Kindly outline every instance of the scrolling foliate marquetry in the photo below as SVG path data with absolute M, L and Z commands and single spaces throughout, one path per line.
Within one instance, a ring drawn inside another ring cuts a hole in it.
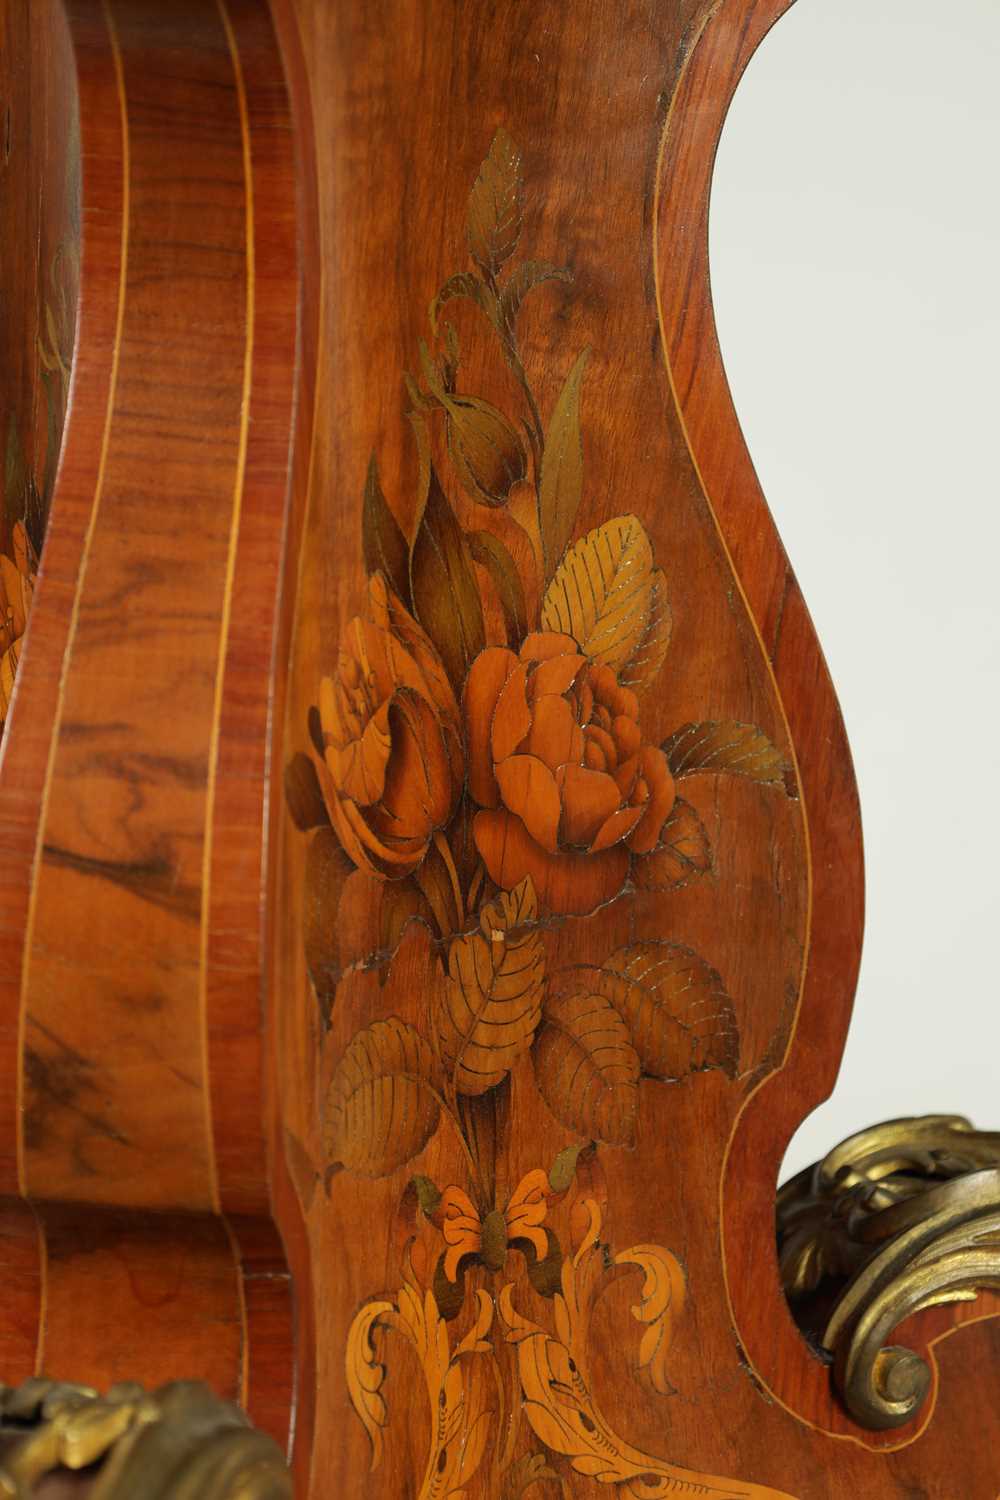
M 681 719 L 667 737 L 650 735 L 644 704 L 653 692 L 669 702 L 672 558 L 659 555 L 647 522 L 627 506 L 588 529 L 577 524 L 588 476 L 582 410 L 590 349 L 567 348 L 561 388 L 547 411 L 533 389 L 518 337 L 524 303 L 546 285 L 573 297 L 571 271 L 523 252 L 524 187 L 519 147 L 499 129 L 471 188 L 467 213 L 468 263 L 437 291 L 404 386 L 420 476 L 414 523 L 404 530 L 371 455 L 361 504 L 366 595 L 340 639 L 285 775 L 289 811 L 306 839 L 304 953 L 326 1026 L 345 983 L 367 983 L 357 1027 L 331 1059 L 324 1079 L 323 1162 L 290 1139 L 290 1165 L 305 1193 L 343 1173 L 400 1181 L 398 1278 L 391 1291 L 373 1286 L 351 1322 L 344 1359 L 347 1387 L 378 1464 L 396 1416 L 388 1372 L 406 1344 L 424 1371 L 430 1436 L 418 1494 L 428 1499 L 476 1493 L 511 1500 L 548 1480 L 573 1489 L 576 1475 L 631 1497 L 777 1495 L 775 1490 L 704 1475 L 633 1445 L 601 1412 L 590 1381 L 592 1310 L 622 1277 L 634 1281 L 634 1378 L 668 1396 L 671 1337 L 686 1300 L 686 1273 L 670 1246 L 613 1242 L 615 1191 L 608 1150 L 643 1152 L 639 1087 L 741 1070 L 740 1008 L 716 959 L 667 923 L 672 896 L 714 874 L 717 838 L 685 791 L 686 778 L 747 778 L 774 799 L 795 795 L 787 757 L 757 726 L 723 718 L 707 700 L 702 720 Z M 608 910 L 652 892 L 665 913 L 661 933 L 593 949 Z M 509 1165 L 526 1088 L 552 1121 L 560 1147 L 517 1173 Z M 463 343 L 486 340 L 503 375 L 491 400 L 464 389 Z M 569 962 L 561 940 L 568 930 L 588 935 Z M 444 1159 L 461 1170 L 437 1180 L 429 1168 Z M 451 320 L 459 301 L 475 309 L 474 321 Z M 447 1138 L 450 1157 L 428 1149 Z

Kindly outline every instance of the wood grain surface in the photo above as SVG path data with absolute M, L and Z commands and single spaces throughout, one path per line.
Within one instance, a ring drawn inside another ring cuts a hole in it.
M 689 1470 L 692 1485 L 729 1474 L 734 1495 L 756 1484 L 809 1500 L 846 1494 L 995 1497 L 1000 1481 L 988 1455 L 989 1402 L 980 1392 L 998 1349 L 987 1296 L 969 1310 L 977 1325 L 940 1344 L 964 1319 L 951 1308 L 926 1314 L 899 1337 L 931 1351 L 941 1385 L 914 1428 L 887 1437 L 861 1432 L 834 1401 L 827 1370 L 797 1333 L 781 1295 L 773 1247 L 773 1195 L 782 1154 L 798 1123 L 832 1088 L 849 1019 L 862 933 L 862 860 L 856 789 L 838 708 L 807 613 L 762 499 L 729 397 L 712 318 L 707 259 L 708 200 L 715 149 L 731 95 L 752 52 L 784 3 L 501 5 L 460 13 L 430 0 L 360 11 L 302 3 L 280 8 L 286 51 L 299 39 L 311 96 L 315 166 L 320 272 L 305 268 L 305 302 L 319 335 L 306 517 L 288 691 L 285 767 L 315 756 L 308 715 L 365 605 L 363 512 L 369 458 L 405 541 L 420 523 L 421 479 L 401 374 L 421 374 L 420 339 L 431 344 L 427 306 L 448 277 L 469 271 L 465 201 L 499 128 L 517 145 L 524 179 L 519 256 L 571 270 L 572 283 L 550 282 L 525 303 L 519 327 L 523 363 L 547 427 L 576 356 L 590 348 L 580 407 L 585 478 L 575 537 L 625 512 L 639 516 L 668 580 L 674 628 L 662 675 L 641 706 L 652 739 L 689 720 L 753 723 L 794 767 L 789 794 L 707 775 L 683 782 L 713 844 L 711 878 L 657 898 L 637 893 L 545 932 L 549 958 L 596 962 L 624 940 L 682 938 L 723 975 L 742 1032 L 738 1076 L 706 1072 L 672 1085 L 641 1083 L 637 1147 L 606 1148 L 608 1240 L 617 1249 L 642 1236 L 681 1257 L 688 1297 L 667 1358 L 672 1394 L 659 1395 L 636 1363 L 625 1294 L 617 1287 L 597 1309 L 589 1352 L 594 1407 L 622 1442 Z M 288 1165 L 302 1192 L 314 1300 L 299 1370 L 318 1392 L 309 1447 L 312 1488 L 337 1481 L 363 1493 L 433 1491 L 428 1452 L 456 1483 L 420 1405 L 427 1380 L 385 1311 L 374 1357 L 388 1369 L 379 1469 L 365 1481 L 371 1437 L 350 1404 L 344 1345 L 369 1299 L 391 1303 L 404 1274 L 403 1243 L 442 1244 L 405 1194 L 408 1179 L 463 1184 L 463 1163 L 440 1131 L 412 1162 L 373 1182 L 343 1169 L 319 1188 L 344 1141 L 322 1125 L 353 1037 L 380 1016 L 419 1024 L 433 983 L 414 934 L 388 963 L 376 915 L 354 876 L 339 900 L 309 869 L 310 839 L 291 820 L 280 833 L 276 902 L 275 1037 Z M 561 1128 L 517 1064 L 500 1176 L 509 1187 L 581 1135 Z M 463 352 L 458 390 L 511 409 L 478 308 L 448 303 Z M 521 1421 L 522 1450 L 580 1496 L 609 1488 L 544 1441 L 544 1422 Z M 458 515 L 512 544 L 502 511 L 469 507 L 457 475 L 444 484 Z M 506 1272 L 469 1271 L 464 1317 L 475 1286 L 493 1298 L 524 1262 L 512 1251 Z M 470 1493 L 503 1493 L 489 1446 L 467 1484 Z M 316 959 L 316 921 L 347 956 Z M 672 1482 L 651 1464 L 648 1494 Z M 536 1490 L 555 1494 L 557 1479 L 542 1475 Z M 374 951 L 383 980 L 363 968 Z M 548 1223 L 571 1233 L 553 1208 Z
M 0 250 L 0 279 L 9 292 L 0 311 L 0 367 L 5 372 L 0 394 L 0 441 L 3 461 L 0 512 L 0 730 L 10 708 L 56 476 L 69 391 L 78 295 L 80 227 L 80 167 L 76 81 L 69 36 L 59 4 L 41 0 L 30 25 L 25 7 L 6 7 L 0 19 L 0 98 L 0 212 L 7 227 Z
M 729 395 L 712 315 L 706 230 L 715 147 L 740 73 L 787 0 L 384 1 L 369 7 L 316 0 L 2 0 L 4 67 L 16 48 L 80 134 L 79 292 L 68 414 L 0 768 L 0 1079 L 0 1378 L 207 1379 L 290 1449 L 301 1496 L 533 1497 L 997 1500 L 998 1304 L 990 1298 L 917 1316 L 899 1338 L 931 1357 L 935 1390 L 912 1428 L 876 1437 L 851 1422 L 783 1302 L 774 1243 L 774 1187 L 787 1140 L 834 1084 L 861 952 L 863 889 L 860 823 L 849 750 L 820 647 L 758 486 Z M 37 409 L 25 372 L 32 319 L 2 328 L 3 408 Z M 12 129 L 5 171 L 25 202 L 53 173 L 38 134 Z M 4 223 L 5 274 L 38 313 L 38 264 Z
M 82 180 L 81 290 L 70 409 L 38 587 L 4 748 L 0 819 L 3 853 L 2 988 L 3 1101 L 0 1170 L 10 1218 L 4 1250 L 28 1268 L 17 1280 L 17 1369 L 89 1370 L 102 1382 L 138 1372 L 201 1373 L 221 1390 L 244 1398 L 260 1423 L 287 1443 L 292 1399 L 291 1285 L 271 1216 L 263 1116 L 263 891 L 273 636 L 283 552 L 296 345 L 295 169 L 281 61 L 266 6 L 81 4 L 60 13 L 22 3 L 5 6 L 5 22 L 49 68 L 60 65 L 53 39 L 64 33 L 79 96 Z M 15 135 L 27 175 L 39 171 L 36 139 Z M 32 1250 L 19 1197 L 31 1201 L 36 1244 Z M 21 1333 L 36 1321 L 33 1355 Z

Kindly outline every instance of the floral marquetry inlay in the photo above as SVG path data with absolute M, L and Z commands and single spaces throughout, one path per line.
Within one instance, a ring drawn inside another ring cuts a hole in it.
M 362 1022 L 325 1068 L 322 1164 L 289 1139 L 292 1170 L 304 1191 L 341 1173 L 401 1183 L 399 1278 L 386 1291 L 374 1286 L 350 1323 L 344 1366 L 351 1402 L 369 1435 L 376 1467 L 393 1428 L 394 1345 L 409 1345 L 424 1373 L 431 1433 L 418 1494 L 426 1500 L 476 1493 L 512 1500 L 547 1480 L 570 1485 L 575 1474 L 631 1497 L 777 1495 L 774 1490 L 703 1476 L 634 1446 L 602 1416 L 591 1380 L 593 1310 L 610 1286 L 630 1277 L 635 1378 L 666 1398 L 672 1333 L 686 1303 L 685 1271 L 672 1249 L 653 1243 L 616 1245 L 609 1235 L 616 1194 L 604 1157 L 609 1148 L 642 1149 L 640 1080 L 672 1082 L 713 1070 L 735 1078 L 742 1058 L 738 1009 L 714 960 L 679 936 L 635 936 L 595 954 L 592 936 L 609 908 L 654 891 L 662 902 L 713 873 L 715 839 L 685 788 L 688 777 L 747 777 L 777 799 L 795 795 L 794 775 L 782 751 L 756 726 L 712 714 L 682 722 L 664 739 L 646 708 L 672 647 L 671 559 L 658 556 L 648 525 L 628 507 L 586 530 L 576 524 L 587 481 L 580 413 L 590 351 L 569 350 L 561 391 L 543 412 L 518 342 L 521 310 L 538 287 L 555 281 L 572 297 L 569 270 L 520 255 L 524 190 L 518 148 L 500 129 L 474 182 L 466 210 L 469 266 L 448 278 L 428 308 L 429 331 L 404 382 L 420 473 L 414 525 L 403 530 L 372 455 L 363 497 L 362 537 L 367 590 L 316 690 L 304 749 L 286 767 L 288 810 L 307 838 L 304 955 L 327 1025 L 344 975 L 377 975 Z M 452 304 L 472 304 L 471 336 L 490 341 L 510 397 L 505 407 L 463 388 L 463 352 Z M 563 1146 L 514 1170 L 510 1157 L 520 1089 L 532 1088 Z M 369 914 L 367 950 L 350 952 L 345 935 L 360 910 Z M 570 924 L 582 934 L 571 963 L 559 940 Z

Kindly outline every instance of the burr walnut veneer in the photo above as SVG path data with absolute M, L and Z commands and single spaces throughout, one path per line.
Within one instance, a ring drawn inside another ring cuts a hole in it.
M 902 1426 L 862 1426 L 839 1397 L 828 1357 L 796 1327 L 781 1285 L 774 1227 L 776 1177 L 789 1138 L 834 1085 L 862 944 L 862 846 L 851 755 L 819 645 L 756 480 L 727 389 L 708 290 L 707 219 L 714 151 L 740 73 L 788 0 L 2 0 L 0 117 L 5 603 L 0 833 L 0 1380 L 205 1380 L 287 1449 L 300 1496 L 621 1500 L 687 1495 L 805 1500 L 998 1500 L 1000 1335 L 995 1292 L 919 1311 L 894 1338 L 930 1363 L 930 1393 Z

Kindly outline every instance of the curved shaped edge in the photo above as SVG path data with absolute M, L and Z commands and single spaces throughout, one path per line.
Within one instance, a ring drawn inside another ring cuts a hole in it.
M 266 1008 L 269 1165 L 272 1203 L 293 1278 L 294 1303 L 295 1373 L 288 1450 L 298 1494 L 310 1491 L 317 1391 L 316 1364 L 316 1322 L 310 1241 L 300 1199 L 288 1159 L 288 1133 L 283 1086 L 290 1022 L 282 945 L 285 940 L 284 910 L 289 898 L 284 847 L 283 755 L 289 664 L 292 657 L 305 525 L 313 481 L 316 435 L 315 409 L 319 390 L 318 367 L 323 299 L 316 145 L 310 84 L 294 0 L 270 0 L 272 19 L 282 55 L 292 130 L 298 254 L 297 295 L 297 387 L 295 420 L 289 459 L 290 494 L 284 543 L 281 604 L 276 621 L 270 731 L 270 801 L 267 831 L 269 983 Z
M 4 556 L 0 593 L 0 737 L 16 688 L 16 679 L 60 456 L 76 333 L 80 219 L 79 113 L 75 61 L 61 0 L 38 0 L 30 6 L 6 0 L 0 8 L 0 97 L 3 101 L 0 149 L 0 214 L 5 230 L 0 242 L 0 277 L 5 293 L 5 313 L 0 323 L 0 443 L 3 447 L 2 504 L 0 508 L 0 551 Z
M 658 293 L 665 355 L 676 403 L 703 489 L 773 672 L 791 736 L 808 830 L 810 893 L 809 936 L 795 1018 L 782 1062 L 747 1098 L 732 1132 L 721 1187 L 720 1218 L 723 1262 L 733 1326 L 754 1376 L 785 1408 L 812 1427 L 879 1452 L 914 1443 L 933 1418 L 938 1389 L 936 1347 L 959 1328 L 998 1315 L 981 1304 L 938 1307 L 917 1315 L 905 1338 L 929 1360 L 934 1386 L 918 1420 L 900 1433 L 871 1433 L 854 1423 L 833 1396 L 828 1369 L 811 1352 L 791 1318 L 779 1279 L 774 1232 L 774 1190 L 786 1146 L 803 1119 L 828 1097 L 836 1080 L 851 1015 L 861 953 L 864 917 L 864 876 L 860 813 L 850 750 L 834 689 L 812 624 L 760 487 L 729 390 L 713 313 L 709 269 L 708 211 L 716 151 L 732 96 L 757 46 L 795 0 L 712 0 L 692 27 L 681 79 L 662 138 L 655 225 Z
M 708 258 L 708 212 L 716 149 L 731 99 L 754 50 L 793 0 L 719 0 L 704 10 L 695 27 L 662 142 L 655 233 L 662 337 L 675 399 L 701 483 L 774 676 L 790 730 L 808 831 L 810 898 L 808 941 L 794 1025 L 784 1059 L 747 1099 L 732 1133 L 722 1187 L 721 1224 L 731 1311 L 741 1343 L 760 1380 L 808 1418 L 836 1421 L 829 1407 L 827 1370 L 810 1352 L 791 1319 L 779 1281 L 774 1238 L 774 1196 L 781 1159 L 797 1125 L 829 1095 L 835 1081 L 851 1015 L 863 934 L 863 854 L 856 784 L 843 721 L 820 646 L 756 476 L 728 387 L 712 306 Z
M 241 1402 L 256 1425 L 289 1451 L 295 1419 L 298 1301 L 287 1249 L 271 1216 L 281 1217 L 273 1182 L 268 1123 L 267 1002 L 270 742 L 283 675 L 280 626 L 293 490 L 290 457 L 294 443 L 300 372 L 299 328 L 300 278 L 297 206 L 298 176 L 290 94 L 277 29 L 266 0 L 215 0 L 230 52 L 242 131 L 246 211 L 247 331 L 243 380 L 245 436 L 237 479 L 238 515 L 231 539 L 214 730 L 211 839 L 206 857 L 203 974 L 212 1131 L 219 1200 L 239 1271 L 244 1331 Z
M 77 78 L 84 204 L 98 204 L 101 212 L 81 214 L 80 283 L 74 355 L 62 445 L 45 542 L 0 761 L 0 1076 L 13 1081 L 21 1073 L 21 991 L 22 961 L 43 796 L 67 644 L 114 384 L 114 354 L 123 281 L 128 145 L 123 113 L 121 83 L 103 12 L 92 6 L 84 14 L 69 13 Z M 0 1096 L 0 1196 L 20 1193 L 19 1134 L 19 1090 L 8 1086 Z

